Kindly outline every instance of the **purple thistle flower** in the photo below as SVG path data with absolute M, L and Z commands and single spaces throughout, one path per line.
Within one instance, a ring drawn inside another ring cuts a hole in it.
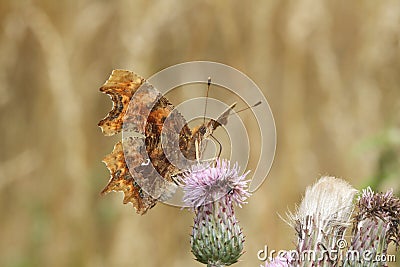
M 196 208 L 215 201 L 227 195 L 228 198 L 235 204 L 241 207 L 241 206 L 250 195 L 247 190 L 248 182 L 245 178 L 249 171 L 239 176 L 240 169 L 237 163 L 231 168 L 229 160 L 217 160 L 215 168 L 209 165 L 211 164 L 202 164 L 193 166 L 191 171 L 184 175 L 185 185 L 183 189 L 185 194 L 183 199 L 186 205 L 193 208 Z
M 361 255 L 366 252 L 370 253 L 371 259 L 370 266 L 386 266 L 388 265 L 384 262 L 377 263 L 372 260 L 378 255 L 386 255 L 389 244 L 393 242 L 396 246 L 397 249 L 400 244 L 400 199 L 394 196 L 392 190 L 389 190 L 385 193 L 376 193 L 369 187 L 363 190 L 362 194 L 359 199 L 357 205 L 357 213 L 355 217 L 353 232 L 353 236 L 350 249 L 354 251 L 358 251 L 360 256 Z M 357 263 L 367 265 L 366 259 L 349 259 L 346 266 L 352 266 Z
M 396 244 L 397 248 L 400 244 L 400 199 L 393 195 L 393 190 L 389 190 L 385 193 L 374 193 L 370 187 L 364 190 L 358 202 L 358 206 L 359 210 L 356 216 L 356 222 L 358 223 L 366 219 L 370 218 L 375 220 L 380 219 L 385 222 L 387 230 L 385 238 L 386 238 L 388 244 L 392 242 Z
M 211 266 L 226 266 L 235 263 L 243 253 L 243 247 L 244 237 L 234 213 L 234 205 L 241 207 L 250 195 L 247 189 L 249 180 L 245 180 L 247 173 L 240 175 L 240 170 L 237 163 L 232 168 L 228 160 L 217 160 L 215 166 L 208 164 L 200 164 L 192 167 L 190 171 L 184 175 L 185 184 L 183 187 L 184 195 L 183 199 L 186 205 L 194 210 L 195 214 L 194 224 L 190 242 L 191 242 L 192 251 L 198 261 Z

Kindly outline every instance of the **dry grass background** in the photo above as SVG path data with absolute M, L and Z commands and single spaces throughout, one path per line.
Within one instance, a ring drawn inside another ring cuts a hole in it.
M 275 116 L 278 138 L 275 162 L 267 180 L 238 215 L 247 237 L 246 252 L 236 266 L 260 266 L 255 253 L 267 244 L 274 249 L 292 248 L 294 233 L 277 217 L 300 200 L 304 188 L 321 175 L 328 174 L 345 178 L 358 188 L 365 186 L 371 178 L 383 189 L 390 187 L 399 188 L 399 177 L 380 182 L 379 171 L 386 159 L 381 156 L 390 149 L 389 160 L 398 164 L 400 118 L 400 1 L 253 1 L 246 3 L 239 1 L 100 1 L 0 0 L 0 120 L 2 127 L 0 144 L 0 266 L 8 267 L 37 266 L 202 266 L 193 261 L 188 242 L 192 218 L 189 212 L 162 205 L 158 206 L 142 217 L 135 214 L 132 208 L 121 204 L 122 195 L 114 194 L 101 199 L 98 194 L 107 181 L 109 174 L 101 160 L 118 138 L 105 138 L 96 124 L 109 110 L 111 101 L 97 91 L 114 68 L 127 68 L 147 77 L 169 65 L 194 60 L 210 60 L 228 64 L 244 72 L 262 88 Z M 375 136 L 386 136 L 371 144 L 368 140 Z

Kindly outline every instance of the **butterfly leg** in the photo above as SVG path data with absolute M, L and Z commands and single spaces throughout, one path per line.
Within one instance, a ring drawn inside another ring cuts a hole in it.
M 182 176 L 182 174 L 176 174 L 171 176 L 172 180 L 177 186 L 181 186 L 185 184 L 184 180 Z
M 222 151 L 222 145 L 217 138 L 215 138 L 211 133 L 210 135 L 213 139 L 214 140 L 218 143 L 219 146 L 218 155 L 216 158 L 216 159 L 220 158 Z
M 196 158 L 197 162 L 200 163 L 200 153 L 199 146 L 199 142 L 196 138 L 195 142 Z
M 202 161 L 207 162 L 213 162 L 213 160 L 215 165 L 216 162 L 220 157 L 222 150 L 222 144 L 218 141 L 217 137 L 216 139 L 213 135 L 210 135 L 213 139 L 214 140 L 218 143 L 218 152 L 217 156 L 204 160 Z

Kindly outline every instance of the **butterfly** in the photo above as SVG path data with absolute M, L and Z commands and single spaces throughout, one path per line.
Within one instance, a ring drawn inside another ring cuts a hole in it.
M 124 193 L 123 204 L 132 203 L 137 213 L 143 215 L 156 204 L 158 200 L 169 198 L 173 192 L 174 182 L 176 177 L 190 167 L 191 162 L 199 159 L 203 141 L 211 137 L 213 132 L 220 126 L 227 124 L 227 119 L 234 107 L 234 103 L 216 119 L 209 120 L 192 129 L 188 125 L 185 119 L 163 95 L 143 78 L 129 70 L 112 70 L 111 75 L 100 89 L 100 91 L 110 96 L 113 102 L 112 110 L 98 124 L 104 135 L 109 136 L 122 132 L 127 133 L 132 132 L 137 134 L 130 136 L 123 136 L 123 140 L 116 143 L 112 152 L 106 156 L 103 160 L 110 172 L 110 178 L 108 183 L 101 193 L 103 195 L 113 191 L 120 191 Z M 207 82 L 210 87 L 211 81 Z

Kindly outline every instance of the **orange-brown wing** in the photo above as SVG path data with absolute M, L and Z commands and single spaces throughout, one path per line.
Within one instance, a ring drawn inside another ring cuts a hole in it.
M 124 193 L 124 203 L 132 203 L 138 213 L 142 214 L 155 205 L 157 200 L 170 198 L 174 191 L 173 176 L 180 172 L 178 167 L 170 163 L 169 159 L 179 162 L 184 161 L 181 151 L 186 151 L 187 141 L 191 136 L 191 131 L 183 117 L 162 94 L 142 78 L 132 72 L 123 70 L 114 70 L 110 77 L 100 90 L 110 96 L 113 101 L 113 108 L 105 118 L 98 123 L 105 135 L 112 135 L 122 131 L 134 131 L 142 134 L 145 138 L 137 138 L 129 137 L 116 144 L 112 153 L 105 157 L 104 161 L 111 174 L 110 181 L 101 193 L 105 194 L 111 191 L 120 191 Z M 162 132 L 167 141 L 166 145 L 173 148 L 167 151 L 169 158 L 165 156 L 161 136 Z M 164 124 L 166 118 L 171 118 L 168 122 Z
M 142 189 L 132 176 L 130 172 L 126 163 L 123 148 L 122 142 L 120 140 L 114 147 L 113 151 L 102 160 L 106 165 L 110 172 L 111 176 L 109 181 L 106 187 L 102 190 L 101 194 L 106 194 L 112 191 L 120 191 L 124 193 L 123 204 L 132 203 L 137 213 L 142 215 L 146 213 L 148 209 L 152 208 L 156 204 L 156 200 L 152 197 L 146 192 L 142 190 Z M 137 156 L 135 160 L 140 161 L 140 157 Z M 138 177 L 142 174 L 135 173 Z
M 109 78 L 105 83 L 100 89 L 100 91 L 109 95 L 113 102 L 113 107 L 112 109 L 105 118 L 101 120 L 98 124 L 101 128 L 104 135 L 108 136 L 113 135 L 120 132 L 122 128 L 124 117 L 130 101 L 137 89 L 141 86 L 144 81 L 144 79 L 130 71 L 124 70 L 113 70 Z
M 187 159 L 193 160 L 196 156 L 187 154 L 188 139 L 190 140 L 192 133 L 184 118 L 165 97 L 161 97 L 152 110 L 149 116 L 145 134 L 146 138 L 146 148 L 153 166 L 164 179 L 171 182 L 174 176 L 190 167 Z

